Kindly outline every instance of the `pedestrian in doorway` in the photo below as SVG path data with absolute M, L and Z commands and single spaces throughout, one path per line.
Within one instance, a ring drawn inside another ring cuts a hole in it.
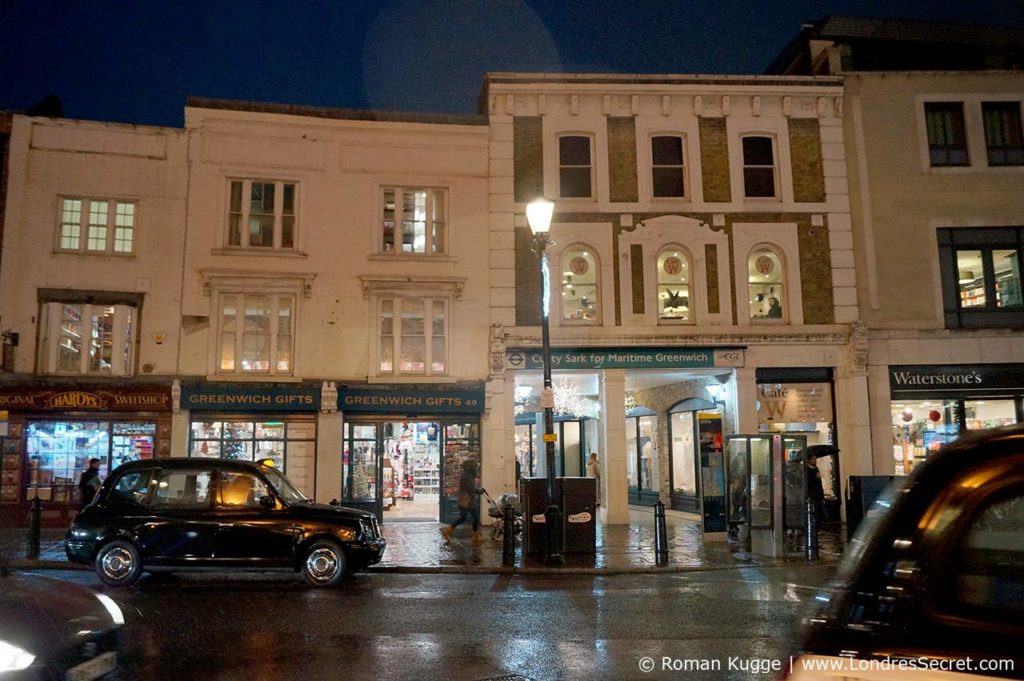
M 99 477 L 100 467 L 100 458 L 90 458 L 88 467 L 83 473 L 78 484 L 78 487 L 81 493 L 81 508 L 84 509 L 93 499 L 103 483 Z
M 591 452 L 587 465 L 587 476 L 589 477 L 596 478 L 596 496 L 595 505 L 600 507 L 601 501 L 601 474 L 600 465 L 596 452 Z
M 806 488 L 807 498 L 811 499 L 813 503 L 815 515 L 818 522 L 824 521 L 824 494 L 822 478 L 820 471 L 817 466 L 817 456 L 813 454 L 807 455 L 806 474 Z
M 477 470 L 477 463 L 471 459 L 463 462 L 457 504 L 461 512 L 456 522 L 440 530 L 446 542 L 450 542 L 451 536 L 455 528 L 467 520 L 467 516 L 472 519 L 473 543 L 479 545 L 484 541 L 479 531 L 479 495 L 486 493 L 486 490 L 478 485 Z

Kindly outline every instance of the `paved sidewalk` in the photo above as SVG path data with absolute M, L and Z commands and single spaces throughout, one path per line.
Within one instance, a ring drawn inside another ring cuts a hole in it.
M 629 525 L 598 526 L 595 555 L 567 554 L 561 566 L 546 565 L 541 557 L 523 556 L 519 546 L 514 567 L 503 566 L 501 542 L 486 539 L 488 529 L 484 527 L 485 542 L 479 546 L 472 544 L 469 526 L 457 528 L 450 542 L 446 543 L 440 533 L 441 524 L 432 522 L 386 522 L 382 528 L 389 545 L 383 561 L 370 570 L 378 572 L 433 573 L 556 573 L 623 574 L 691 571 L 777 564 L 804 561 L 804 554 L 794 545 L 783 559 L 752 555 L 732 542 L 705 539 L 694 515 L 667 513 L 669 559 L 667 567 L 657 567 L 654 549 L 655 537 L 653 514 L 633 509 Z M 66 529 L 44 529 L 41 535 L 39 560 L 26 560 L 27 529 L 0 529 L 0 555 L 8 557 L 11 567 L 22 569 L 85 569 L 67 562 L 63 546 Z M 844 546 L 837 533 L 824 531 L 820 534 L 821 562 L 836 562 Z

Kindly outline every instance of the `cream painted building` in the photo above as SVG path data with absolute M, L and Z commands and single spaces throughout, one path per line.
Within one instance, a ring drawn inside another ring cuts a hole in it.
M 602 466 L 602 516 L 607 523 L 627 523 L 629 504 L 649 505 L 659 498 L 676 509 L 703 513 L 705 530 L 716 533 L 747 510 L 725 488 L 746 478 L 744 457 L 727 443 L 731 434 L 786 434 L 789 459 L 798 462 L 802 444 L 836 444 L 842 453 L 829 459 L 826 485 L 838 504 L 840 474 L 870 468 L 866 369 L 862 355 L 850 351 L 865 341 L 860 327 L 843 126 L 845 111 L 841 79 L 834 78 L 731 77 L 489 73 L 484 97 L 490 122 L 490 292 L 494 368 L 487 388 L 496 453 L 510 479 L 516 456 L 524 475 L 545 474 L 540 411 L 540 274 L 524 212 L 525 204 L 542 194 L 554 200 L 549 286 L 557 424 L 557 474 L 584 475 L 588 452 L 597 452 Z
M 0 519 L 22 523 L 28 499 L 37 496 L 46 501 L 45 521 L 66 522 L 77 507 L 75 484 L 91 456 L 103 459 L 103 473 L 126 459 L 170 453 L 170 384 L 176 374 L 180 321 L 180 283 L 188 172 L 186 138 L 182 130 L 14 115 L 12 120 L 0 282 L 0 328 L 4 337 L 4 370 L 0 375 L 0 410 L 3 414 Z
M 1024 304 L 1021 271 L 1024 266 L 1024 83 L 1017 46 L 1024 37 L 1022 29 L 898 20 L 833 16 L 807 25 L 768 69 L 773 73 L 842 75 L 845 97 L 844 134 L 848 158 L 860 316 L 867 328 L 866 345 L 872 432 L 870 457 L 862 458 L 866 468 L 849 472 L 886 475 L 907 473 L 931 451 L 971 430 L 1024 422 Z

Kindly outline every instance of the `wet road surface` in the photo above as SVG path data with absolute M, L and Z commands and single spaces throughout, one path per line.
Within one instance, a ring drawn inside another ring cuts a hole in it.
M 135 588 L 105 590 L 92 573 L 64 571 L 47 573 L 107 592 L 122 606 L 126 619 L 118 679 L 217 679 L 246 681 L 288 679 L 436 679 L 471 680 L 516 677 L 530 679 L 774 679 L 763 668 L 772 661 L 784 662 L 792 629 L 807 602 L 832 573 L 834 565 L 795 565 L 739 568 L 667 575 L 559 576 L 361 574 L 334 589 L 309 589 L 291 574 L 236 575 L 210 574 L 143 578 Z M 699 672 L 664 669 L 684 664 L 711 667 Z M 648 656 L 655 666 L 650 674 L 640 670 Z

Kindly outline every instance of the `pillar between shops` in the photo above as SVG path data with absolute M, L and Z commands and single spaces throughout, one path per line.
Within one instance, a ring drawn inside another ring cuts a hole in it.
M 736 390 L 737 433 L 750 434 L 758 432 L 758 416 L 756 406 L 758 398 L 757 392 L 756 373 L 755 368 L 739 368 L 735 370 Z
M 493 498 L 498 499 L 502 493 L 517 493 L 515 479 L 514 408 L 515 380 L 513 375 L 509 374 L 486 381 L 485 410 L 481 425 L 481 484 Z M 484 513 L 480 520 L 487 525 L 492 520 Z
M 333 499 L 341 500 L 342 492 L 343 415 L 340 411 L 328 412 L 320 411 L 318 418 L 316 456 L 315 461 L 315 486 L 314 497 L 318 502 L 327 503 Z
M 629 524 L 629 516 L 627 482 L 625 417 L 625 370 L 619 369 L 602 370 L 600 375 L 601 389 L 601 419 L 605 450 L 601 458 L 603 488 L 601 492 L 602 505 L 600 514 L 601 520 L 607 524 Z
M 190 439 L 190 411 L 184 409 L 172 412 L 170 454 L 171 457 L 185 457 L 189 456 L 188 448 Z

